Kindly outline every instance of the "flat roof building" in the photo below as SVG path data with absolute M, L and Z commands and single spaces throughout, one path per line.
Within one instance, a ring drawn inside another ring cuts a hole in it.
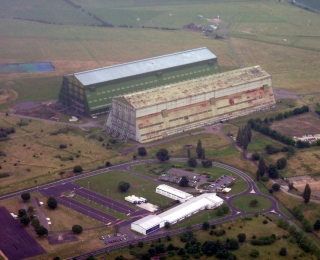
M 181 203 L 185 202 L 190 199 L 194 196 L 190 194 L 175 188 L 164 184 L 157 186 L 156 190 L 156 194 L 157 193 L 170 198 L 176 200 L 180 201 Z
M 109 109 L 113 97 L 121 95 L 154 88 L 168 84 L 187 80 L 193 78 L 219 73 L 220 71 L 217 61 L 217 57 L 206 47 L 201 48 L 145 59 L 107 67 L 71 74 L 64 76 L 62 86 L 59 95 L 59 101 L 74 110 L 80 114 L 93 115 L 104 113 Z
M 154 141 L 170 135 L 233 118 L 269 108 L 275 105 L 275 100 L 272 87 L 272 79 L 269 74 L 258 66 L 245 68 L 173 84 L 166 86 L 113 98 L 111 110 L 107 119 L 104 129 L 115 137 L 126 140 L 129 138 L 137 141 L 143 143 Z
M 223 200 L 214 193 L 206 193 L 198 196 L 199 197 L 194 197 L 190 199 L 186 202 L 164 212 L 158 215 L 150 215 L 132 223 L 131 225 L 131 229 L 144 235 L 149 234 L 165 226 L 166 221 L 172 225 L 187 218 L 192 216 L 200 211 L 207 209 L 213 209 L 223 204 Z

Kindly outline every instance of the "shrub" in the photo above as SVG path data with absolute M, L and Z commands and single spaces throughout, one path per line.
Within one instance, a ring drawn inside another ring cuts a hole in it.
M 269 181 L 269 177 L 265 176 L 262 176 L 260 180 L 263 182 L 265 182 Z
M 255 249 L 253 249 L 250 254 L 251 257 L 255 258 L 259 257 L 259 251 Z
M 287 252 L 286 248 L 282 247 L 280 250 L 279 255 L 284 256 L 288 255 L 287 254 Z
M 67 147 L 67 145 L 65 144 L 60 144 L 59 148 L 62 149 L 68 148 Z
M 269 221 L 265 220 L 264 219 L 263 224 L 268 224 L 268 222 Z
M 81 234 L 83 230 L 82 226 L 78 225 L 74 225 L 73 227 L 72 225 L 72 231 L 77 234 Z
M 272 185 L 272 189 L 275 191 L 279 191 L 280 189 L 280 185 L 277 183 L 275 183 Z
M 276 164 L 278 169 L 280 170 L 285 168 L 287 164 L 287 160 L 285 158 L 281 158 L 277 160 Z
M 78 165 L 74 167 L 73 170 L 74 173 L 79 173 L 83 172 L 83 170 L 81 166 Z
M 238 236 L 238 240 L 240 243 L 245 242 L 246 238 L 246 234 L 245 233 L 242 233 L 238 234 L 237 238 Z

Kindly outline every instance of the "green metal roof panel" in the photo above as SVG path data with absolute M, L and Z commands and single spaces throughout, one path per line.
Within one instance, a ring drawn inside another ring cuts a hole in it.
M 161 70 L 175 67 L 194 63 L 209 60 L 216 59 L 217 57 L 205 47 L 166 55 L 151 58 L 127 63 L 108 67 L 101 68 L 93 70 L 76 73 L 73 75 L 85 86 L 87 86 L 95 84 L 128 77 Z

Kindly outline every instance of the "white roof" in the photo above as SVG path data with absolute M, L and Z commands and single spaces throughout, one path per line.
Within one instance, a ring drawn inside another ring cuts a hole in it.
M 144 228 L 146 230 L 147 230 L 159 224 L 164 221 L 158 216 L 156 215 L 149 215 L 136 221 L 131 224 L 142 226 L 140 227 Z
M 192 197 L 194 196 L 190 194 L 180 190 L 164 184 L 157 186 L 157 189 L 160 189 L 166 192 L 170 193 L 183 199 L 186 199 Z
M 217 58 L 211 51 L 204 47 L 186 51 L 160 56 L 151 58 L 117 65 L 76 73 L 73 75 L 84 85 L 90 85 L 118 79 L 142 74 L 180 66 L 190 64 L 197 62 L 208 60 Z
M 195 197 L 182 204 L 167 211 L 158 215 L 160 218 L 167 222 L 167 221 L 171 223 L 193 212 L 209 205 L 213 205 L 218 204 L 223 202 L 222 198 L 217 197 L 215 193 L 206 193 L 196 197 Z

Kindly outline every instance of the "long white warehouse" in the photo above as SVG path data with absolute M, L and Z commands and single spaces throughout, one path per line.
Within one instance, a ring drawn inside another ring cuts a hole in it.
M 156 193 L 157 193 L 175 200 L 179 200 L 182 204 L 183 203 L 192 198 L 193 198 L 193 195 L 190 194 L 182 191 L 180 190 L 164 184 L 160 185 L 156 188 Z
M 176 207 L 169 210 L 158 215 L 150 215 L 132 223 L 131 224 L 131 229 L 144 235 L 149 234 L 165 226 L 165 222 L 169 222 L 170 224 L 174 224 L 180 221 L 197 213 L 202 210 L 208 209 L 212 209 L 218 207 L 223 204 L 223 200 L 214 193 L 206 193 L 197 197 L 193 197 L 186 202 Z

